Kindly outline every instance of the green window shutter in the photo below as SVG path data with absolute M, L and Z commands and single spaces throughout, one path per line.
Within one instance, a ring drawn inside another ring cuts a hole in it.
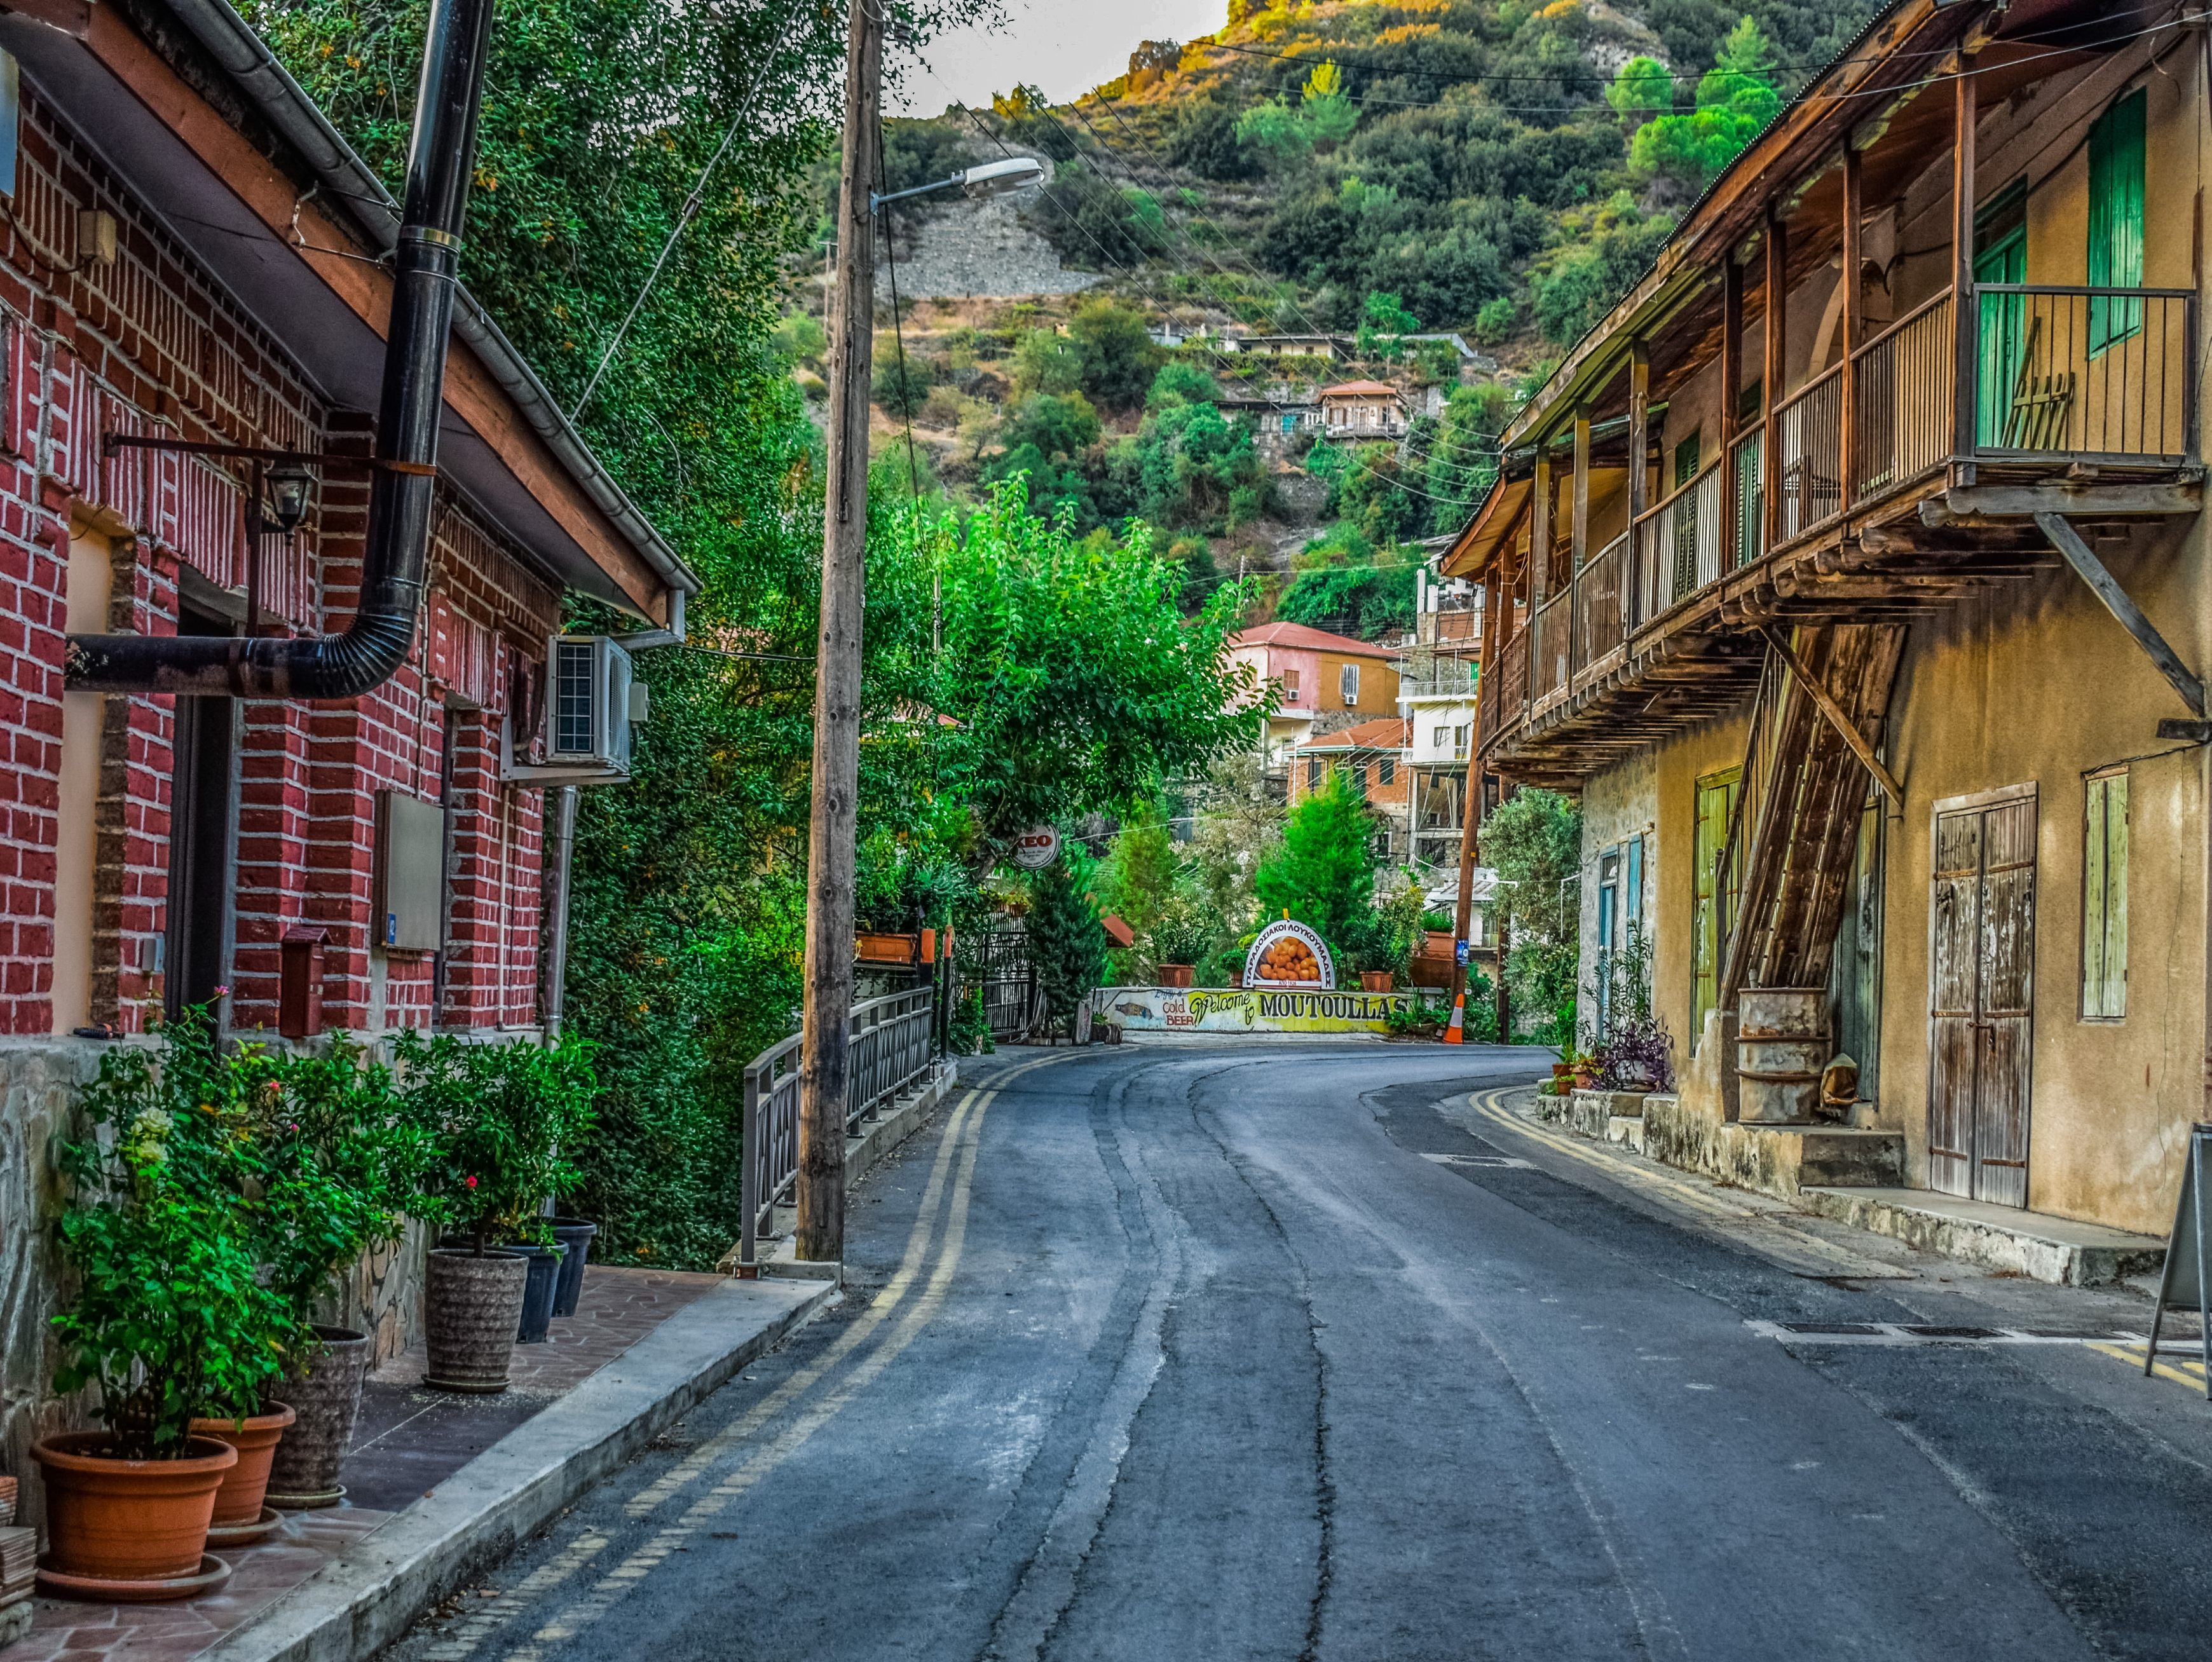
M 2137 288 L 2143 281 L 2145 188 L 2145 91 L 2139 88 L 2114 104 L 2092 125 L 2088 141 L 2089 196 L 2087 277 L 2091 288 Z M 2140 331 L 2142 322 L 2142 301 L 2123 297 L 2092 297 L 2089 302 L 2089 349 L 2094 354 Z

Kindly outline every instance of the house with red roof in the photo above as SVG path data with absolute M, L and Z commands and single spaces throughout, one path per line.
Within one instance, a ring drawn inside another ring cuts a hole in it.
M 1377 834 L 1377 852 L 1388 864 L 1403 864 L 1410 856 L 1411 771 L 1406 756 L 1411 739 L 1411 724 L 1406 717 L 1394 715 L 1368 720 L 1311 737 L 1294 748 L 1287 782 L 1287 801 L 1292 805 L 1323 788 L 1332 770 L 1347 772 L 1382 822 Z
M 1310 737 L 1397 713 L 1400 650 L 1280 620 L 1242 632 L 1229 640 L 1231 658 L 1251 666 L 1261 685 L 1277 688 L 1277 708 L 1266 737 L 1266 761 L 1270 768 L 1286 765 L 1295 747 Z

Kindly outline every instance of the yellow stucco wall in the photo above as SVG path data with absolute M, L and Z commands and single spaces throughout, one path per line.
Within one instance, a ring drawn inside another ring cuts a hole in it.
M 2203 752 L 2191 749 L 2131 762 L 2127 1016 L 2116 1023 L 2080 1020 L 2085 773 L 2173 747 L 2154 737 L 2159 719 L 2186 713 L 2178 696 L 2076 577 L 2058 570 L 1914 627 L 1893 702 L 1889 756 L 1907 798 L 1887 827 L 1881 1107 L 1884 1124 L 1906 1135 L 1910 1181 L 1924 1183 L 1927 1168 L 1929 929 L 1932 812 L 1938 800 L 2032 782 L 2038 791 L 2038 854 L 2029 1201 L 2032 1209 L 2160 1234 L 2168 1228 L 2184 1136 L 2203 1107 L 2206 908 Z M 2205 663 L 2205 643 L 2193 602 L 2204 580 L 2203 537 L 2193 522 L 2100 545 L 2100 555 L 2188 661 Z

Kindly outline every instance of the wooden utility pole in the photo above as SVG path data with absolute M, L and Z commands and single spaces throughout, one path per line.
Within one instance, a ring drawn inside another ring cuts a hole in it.
M 844 1144 L 848 1088 L 848 1051 L 855 947 L 855 844 L 874 270 L 872 191 L 878 176 L 882 32 L 881 12 L 860 0 L 850 6 L 843 155 L 830 337 L 834 362 L 828 423 L 824 543 L 814 720 L 796 1209 L 798 1258 L 816 1262 L 841 1259 L 844 1236 Z

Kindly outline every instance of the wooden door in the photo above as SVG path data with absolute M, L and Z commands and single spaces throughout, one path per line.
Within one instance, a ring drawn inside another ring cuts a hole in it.
M 1929 1183 L 1940 1192 L 2014 1206 L 2026 1206 L 2032 1061 L 2036 805 L 2031 796 L 1940 813 L 1936 818 L 1931 907 Z

